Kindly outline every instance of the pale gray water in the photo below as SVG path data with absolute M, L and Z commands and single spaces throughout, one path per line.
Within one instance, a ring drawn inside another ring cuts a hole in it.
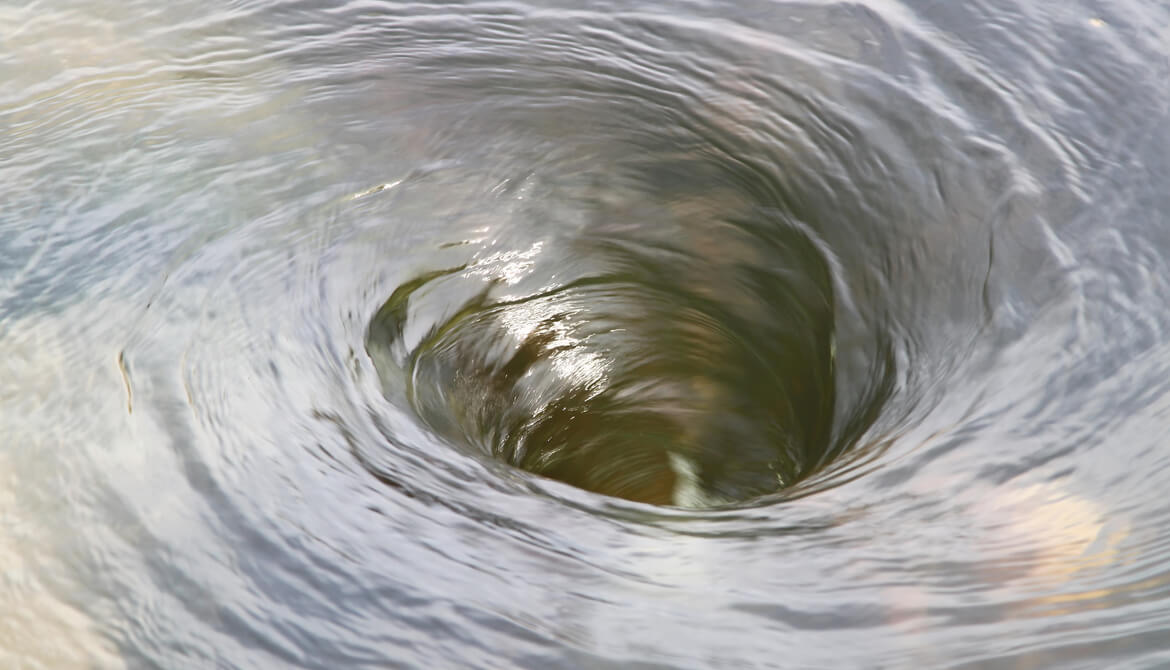
M 0 666 L 29 668 L 674 667 L 1163 667 L 1170 664 L 1170 373 L 1170 11 L 1159 2 L 653 3 L 82 2 L 0 4 Z M 537 470 L 544 444 L 601 455 L 561 478 L 637 499 L 694 507 L 656 506 L 595 494 L 491 460 L 492 449 Z M 394 294 L 410 300 L 390 321 L 376 318 Z M 654 472 L 624 489 L 639 462 Z

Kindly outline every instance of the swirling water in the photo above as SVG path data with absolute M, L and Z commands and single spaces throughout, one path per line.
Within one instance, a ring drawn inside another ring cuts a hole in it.
M 1170 502 L 1170 373 L 1170 10 L 1158 2 L 483 2 L 59 2 L 0 5 L 0 659 L 13 667 L 683 667 L 1162 667 L 1170 663 Z

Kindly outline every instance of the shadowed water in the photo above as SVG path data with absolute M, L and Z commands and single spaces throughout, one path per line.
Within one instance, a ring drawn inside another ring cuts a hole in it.
M 1061 3 L 492 3 L 295 2 L 121 3 L 82 0 L 0 6 L 0 615 L 0 665 L 53 668 L 292 667 L 1158 667 L 1170 662 L 1167 478 L 1170 207 L 1170 12 L 1158 2 Z

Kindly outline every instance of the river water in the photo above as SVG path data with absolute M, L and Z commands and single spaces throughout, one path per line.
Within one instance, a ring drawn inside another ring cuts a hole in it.
M 1170 664 L 1170 176 L 1170 10 L 1160 2 L 897 2 L 326 2 L 57 0 L 0 6 L 0 666 L 34 668 L 504 667 L 549 668 L 875 667 L 1152 668 Z

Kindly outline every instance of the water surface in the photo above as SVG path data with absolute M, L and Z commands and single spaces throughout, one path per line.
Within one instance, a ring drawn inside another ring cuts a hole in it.
M 44 668 L 305 667 L 1158 667 L 1170 662 L 1170 508 L 1163 493 L 1170 481 L 1170 284 L 1170 12 L 1158 2 L 689 2 L 681 3 L 59 2 L 0 6 L 0 656 L 6 664 Z

